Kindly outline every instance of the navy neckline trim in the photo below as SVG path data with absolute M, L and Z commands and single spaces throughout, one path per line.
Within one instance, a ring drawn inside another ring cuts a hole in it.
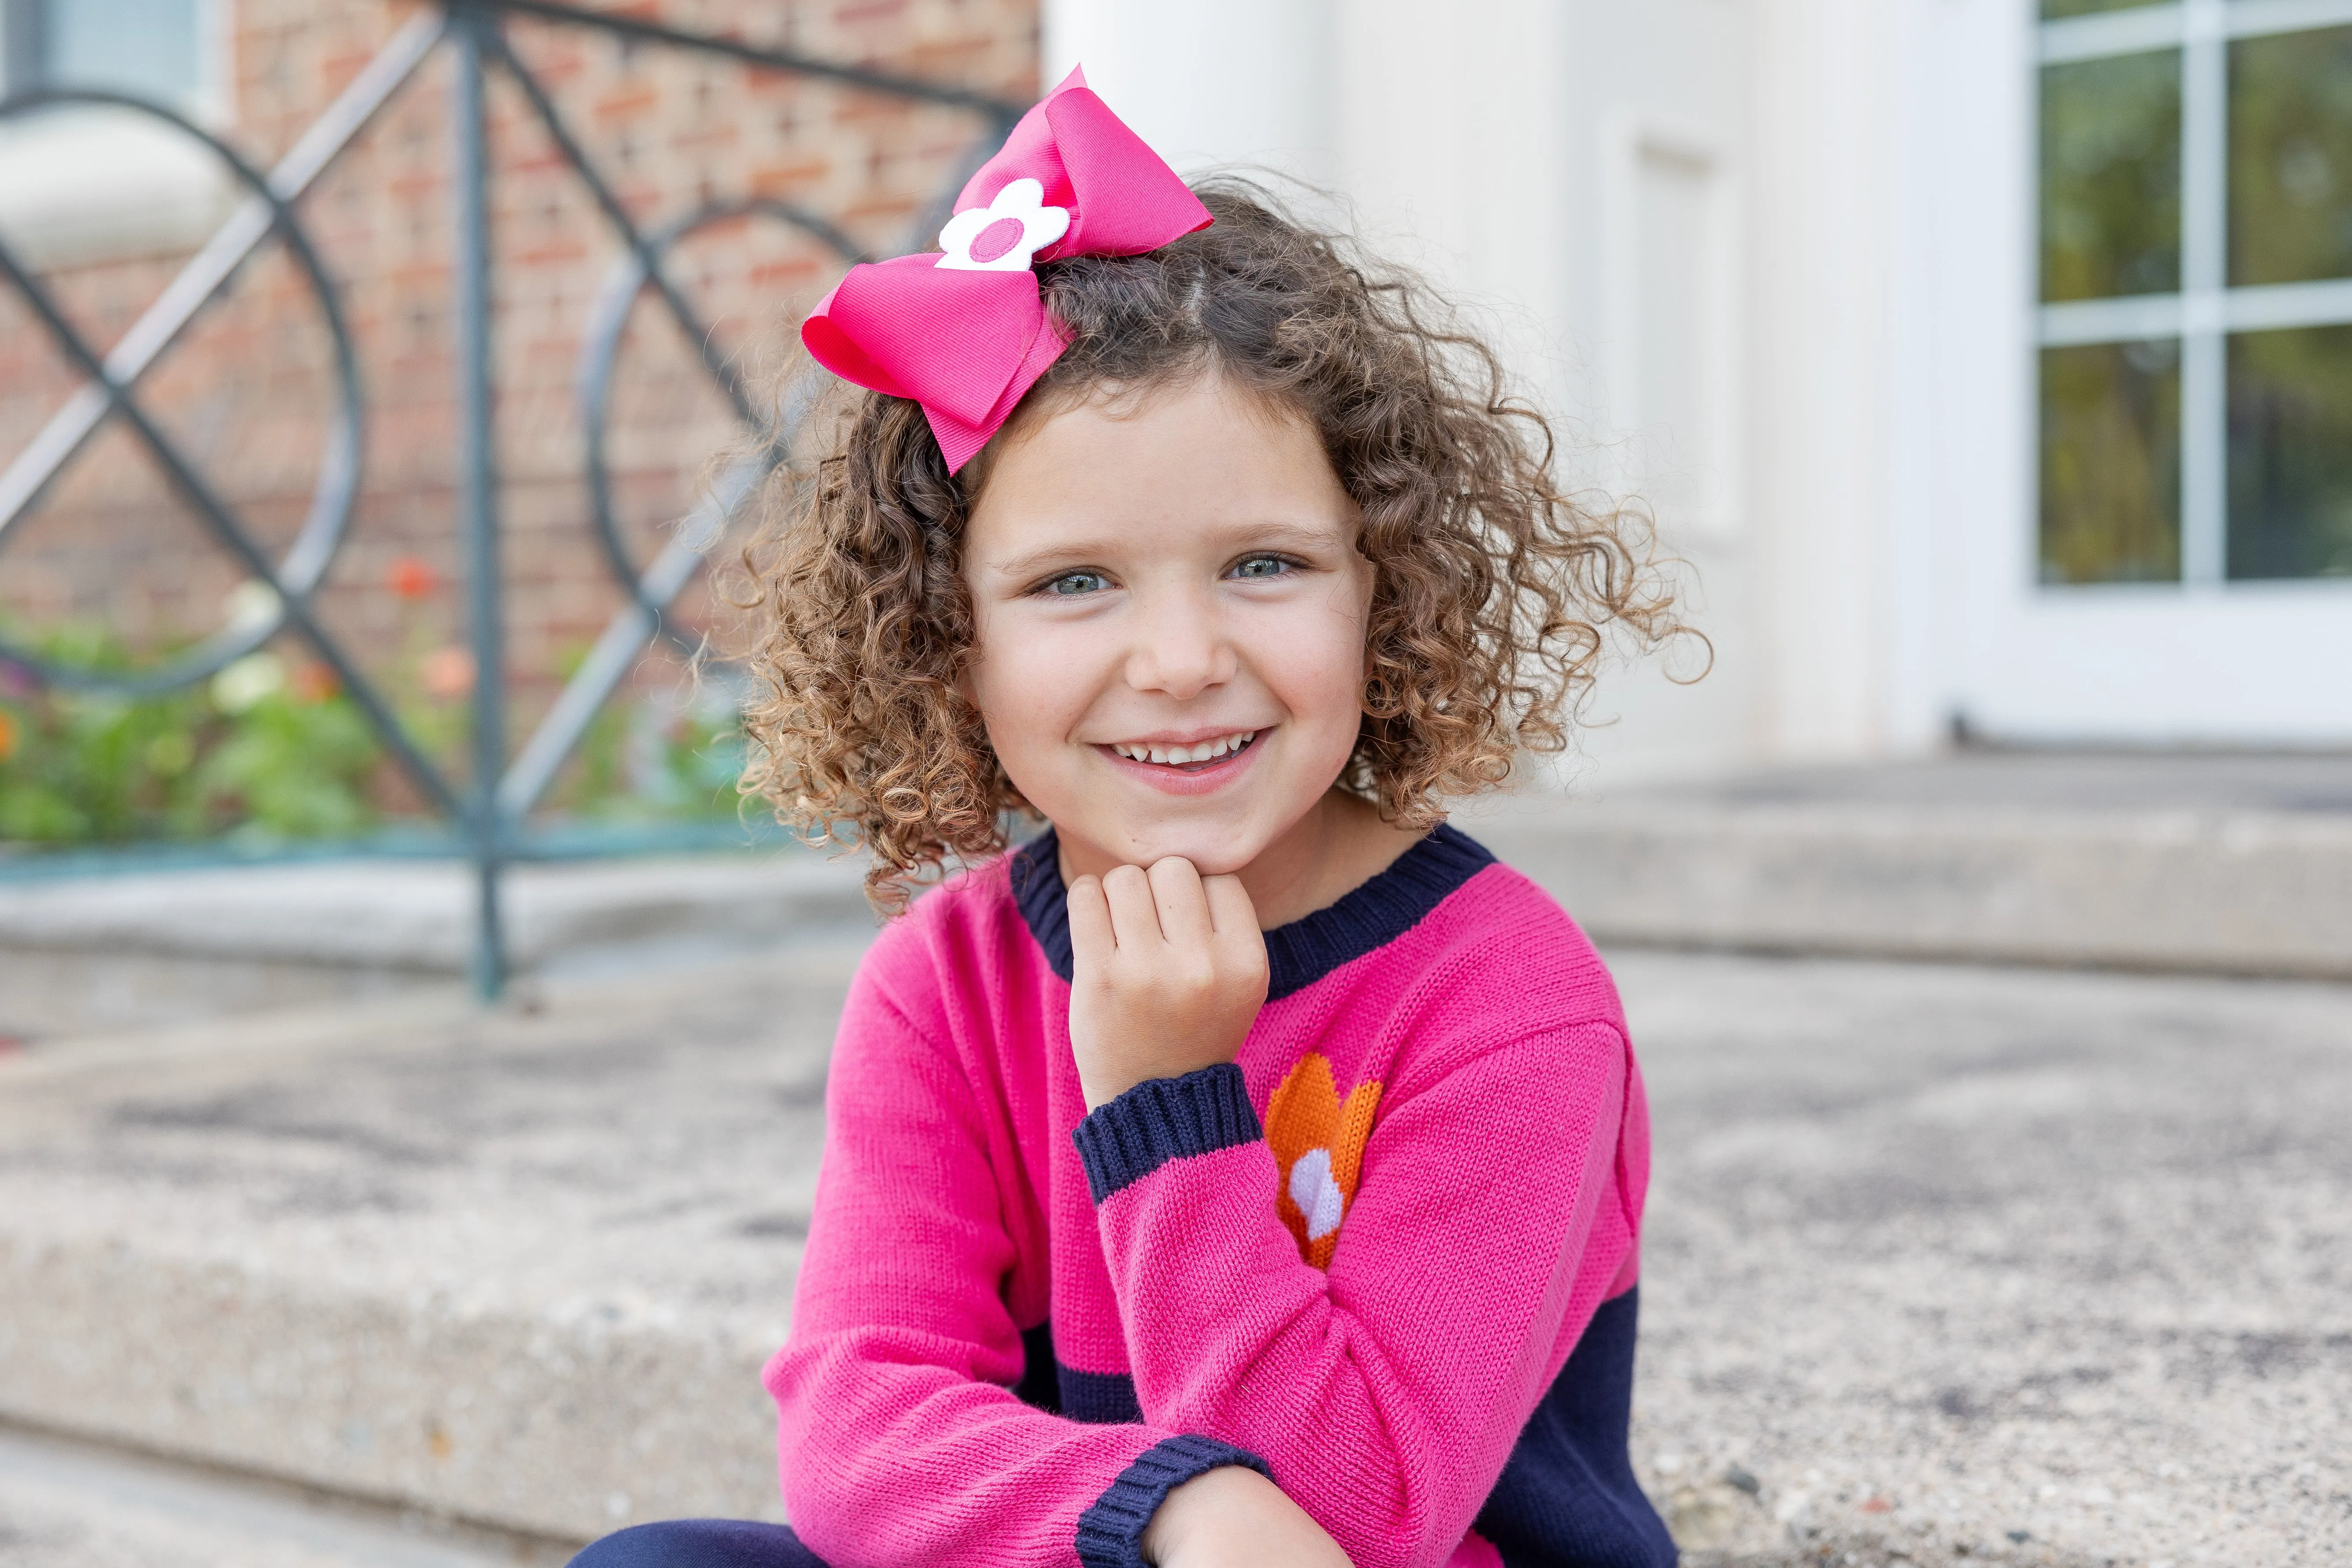
M 1386 868 L 1334 903 L 1265 933 L 1269 962 L 1269 1003 L 1306 988 L 1340 966 L 1378 949 L 1408 931 L 1495 858 L 1482 845 L 1449 825 L 1441 825 Z M 1050 828 L 1011 855 L 1011 890 L 1025 921 L 1055 973 L 1068 983 L 1074 971 L 1064 883 L 1059 870 L 1056 837 Z

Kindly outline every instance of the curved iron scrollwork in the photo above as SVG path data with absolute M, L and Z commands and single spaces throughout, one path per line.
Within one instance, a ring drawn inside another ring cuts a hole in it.
M 681 241 L 705 229 L 750 217 L 766 217 L 811 236 L 849 264 L 868 258 L 853 239 L 817 215 L 780 199 L 756 198 L 710 204 L 648 235 L 644 252 L 626 255 L 618 263 L 592 307 L 580 353 L 575 385 L 586 444 L 585 465 L 593 524 L 614 581 L 659 620 L 663 606 L 647 599 L 642 570 L 632 558 L 614 506 L 609 457 L 610 398 L 620 343 L 634 305 L 651 284 L 655 267 Z M 662 619 L 661 633 L 684 653 L 695 653 L 695 646 Z M 716 534 L 706 530 L 708 540 L 687 542 L 699 552 L 716 542 Z M 739 404 L 739 418 L 748 416 Z
M 479 889 L 476 981 L 485 997 L 497 994 L 508 975 L 499 896 L 501 868 L 522 847 L 521 824 L 650 640 L 676 636 L 664 618 L 737 510 L 782 457 L 807 406 L 806 397 L 766 421 L 664 262 L 681 241 L 711 226 L 750 218 L 779 222 L 816 240 L 845 263 L 865 258 L 858 245 L 822 216 L 782 200 L 752 199 L 709 204 L 649 231 L 638 226 L 501 30 L 508 13 L 975 112 L 985 125 L 909 237 L 909 248 L 929 243 L 964 181 L 1019 116 L 1021 106 L 979 93 L 548 0 L 446 0 L 403 26 L 268 174 L 173 109 L 130 95 L 99 90 L 41 90 L 0 100 L 0 120 L 68 104 L 107 104 L 154 118 L 209 148 L 245 190 L 245 200 L 111 349 L 101 354 L 74 328 L 32 268 L 0 243 L 0 282 L 15 290 L 85 383 L 0 476 L 0 542 L 109 419 L 125 423 L 214 539 L 265 592 L 219 632 L 163 666 L 128 673 L 77 668 L 0 640 L 0 657 L 58 686 L 143 695 L 196 682 L 284 632 L 299 636 L 335 675 L 394 759 L 433 808 L 465 831 Z M 359 490 L 365 426 L 362 380 L 339 292 L 294 211 L 302 195 L 439 46 L 456 56 L 452 89 L 457 213 L 456 323 L 462 415 L 459 488 L 475 667 L 473 779 L 461 788 L 426 757 L 351 657 L 316 618 L 310 602 L 348 530 Z M 489 428 L 488 161 L 480 96 L 487 67 L 505 74 L 594 200 L 623 250 L 584 331 L 575 384 L 585 440 L 590 520 L 606 565 L 628 600 L 544 717 L 509 760 L 505 730 L 495 464 Z M 275 560 L 138 399 L 138 384 L 264 244 L 282 244 L 316 301 L 331 341 L 338 399 L 306 517 L 290 545 Z M 697 351 L 701 366 L 755 441 L 642 568 L 628 551 L 614 506 L 609 453 L 611 389 L 622 335 L 635 302 L 650 291 Z
M 275 569 L 276 603 L 264 602 L 264 613 L 244 616 L 168 664 L 147 671 L 116 672 L 79 667 L 52 659 L 0 637 L 0 654 L 51 685 L 140 696 L 193 683 L 275 637 L 286 624 L 285 595 L 305 601 L 320 584 L 348 527 L 359 487 L 362 427 L 360 374 L 354 346 L 336 288 L 287 203 L 276 197 L 265 177 L 230 146 L 171 108 L 122 93 L 93 89 L 44 89 L 0 101 L 0 121 L 71 105 L 110 105 L 152 118 L 209 149 L 255 200 L 268 206 L 269 233 L 283 243 L 320 308 L 332 347 L 339 398 L 304 522 Z M 49 330 L 67 357 L 79 364 L 99 363 L 101 395 L 116 404 L 134 398 L 137 382 L 152 362 L 119 368 L 95 353 L 1 245 L 0 266 Z M 236 526 L 235 517 L 215 497 L 199 510 Z M 82 426 L 72 446 L 76 452 L 99 427 L 94 421 Z M 1 531 L 22 511 L 0 520 Z M 194 468 L 174 458 L 168 466 Z

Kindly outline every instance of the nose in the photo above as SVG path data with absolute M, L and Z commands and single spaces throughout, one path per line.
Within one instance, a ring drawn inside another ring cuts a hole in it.
M 1234 679 L 1238 658 L 1213 607 L 1200 595 L 1182 592 L 1170 592 L 1150 596 L 1136 621 L 1138 635 L 1127 659 L 1126 679 L 1133 689 L 1184 701 Z

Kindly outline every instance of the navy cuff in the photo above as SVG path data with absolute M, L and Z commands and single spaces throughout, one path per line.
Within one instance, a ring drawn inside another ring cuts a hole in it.
M 1218 1064 L 1173 1079 L 1149 1079 L 1091 1111 L 1071 1134 L 1085 1169 L 1092 1197 L 1097 1204 L 1173 1159 L 1213 1152 L 1260 1140 L 1264 1131 L 1249 1100 L 1244 1077 L 1236 1064 Z
M 1268 1463 L 1248 1451 L 1204 1436 L 1181 1435 L 1164 1439 L 1132 1462 L 1078 1519 L 1075 1545 L 1083 1568 L 1143 1568 L 1140 1539 L 1170 1491 L 1210 1469 L 1231 1465 L 1245 1467 L 1273 1480 Z

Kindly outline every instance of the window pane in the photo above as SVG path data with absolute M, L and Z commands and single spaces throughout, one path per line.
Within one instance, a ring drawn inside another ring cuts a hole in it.
M 2041 14 L 2043 19 L 2051 20 L 2101 12 L 2143 7 L 2152 0 L 2042 0 Z
M 2178 343 L 2168 341 L 2045 349 L 2041 359 L 2041 578 L 2046 584 L 2178 580 L 2179 574 L 2179 381 Z
M 2231 281 L 2239 284 L 2262 284 L 2352 275 L 2352 26 L 2240 40 L 2231 50 Z
M 2171 291 L 2179 288 L 2180 204 L 2180 57 L 2177 49 L 2053 65 L 2042 72 L 2042 298 L 2052 301 Z
M 2232 579 L 2352 575 L 2352 327 L 2334 325 L 2232 336 L 2229 345 L 2230 499 L 2227 570 Z
M 46 7 L 43 17 L 44 74 L 56 85 L 107 88 L 152 98 L 184 108 L 198 88 L 200 63 L 198 27 L 199 0 L 39 0 Z

